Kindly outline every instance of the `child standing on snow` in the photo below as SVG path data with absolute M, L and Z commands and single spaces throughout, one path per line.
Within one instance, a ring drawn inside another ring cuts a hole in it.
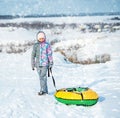
M 49 43 L 47 42 L 46 41 L 46 36 L 44 32 L 40 31 L 37 34 L 37 41 L 33 46 L 32 54 L 31 56 L 32 70 L 35 70 L 35 66 L 37 69 L 37 71 L 39 75 L 40 85 L 40 92 L 38 92 L 38 96 L 39 95 L 47 94 L 48 93 L 47 80 L 47 71 L 50 67 L 51 69 L 53 65 L 53 60 L 51 47 Z

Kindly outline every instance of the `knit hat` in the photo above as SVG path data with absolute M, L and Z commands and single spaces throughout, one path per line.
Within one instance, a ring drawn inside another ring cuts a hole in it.
M 46 39 L 45 33 L 43 32 L 39 32 L 37 36 L 38 39 L 42 38 Z

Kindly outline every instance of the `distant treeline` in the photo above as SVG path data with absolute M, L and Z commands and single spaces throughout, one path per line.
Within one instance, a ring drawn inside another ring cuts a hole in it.
M 74 16 L 72 17 L 77 16 L 101 16 L 114 15 L 120 15 L 120 12 L 107 12 L 103 13 L 86 13 L 72 14 L 47 14 L 43 15 L 45 14 L 39 14 L 41 15 L 37 14 L 25 15 L 0 15 L 0 19 L 8 19 L 21 18 L 33 18 L 46 17 L 61 17 Z

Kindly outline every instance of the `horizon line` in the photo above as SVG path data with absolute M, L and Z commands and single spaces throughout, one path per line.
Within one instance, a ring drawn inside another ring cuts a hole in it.
M 75 17 L 80 16 L 99 16 L 114 15 L 120 15 L 120 12 L 97 12 L 93 13 L 86 13 L 72 14 L 35 14 L 21 15 L 16 15 L 18 14 L 14 15 L 10 14 L 12 15 L 0 15 L 0 19 L 7 19 L 22 18 L 32 18 L 47 17 L 66 17 L 71 16 L 69 17 L 73 17 L 77 16 Z

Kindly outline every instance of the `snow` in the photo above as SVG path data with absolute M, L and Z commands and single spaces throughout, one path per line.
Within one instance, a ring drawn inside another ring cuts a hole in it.
M 13 23 L 28 22 L 30 23 L 34 21 L 34 22 L 36 21 L 47 22 L 51 21 L 50 22 L 58 24 L 65 23 L 69 23 L 67 24 L 72 23 L 94 23 L 92 22 L 96 23 L 100 22 L 107 23 L 115 23 L 113 22 L 115 21 L 110 19 L 114 17 L 119 17 L 119 15 L 114 15 L 108 16 L 110 15 L 107 15 L 103 16 L 84 16 L 80 17 L 82 16 L 74 17 L 75 16 L 71 17 L 70 16 L 64 17 L 49 17 L 45 18 L 47 17 L 33 18 L 18 18 L 10 20 L 11 19 L 3 20 L 1 18 L 0 23 L 6 22 L 7 23 L 8 21 Z M 120 22 L 119 20 L 115 20 L 119 23 Z M 87 20 L 88 19 L 90 20 Z
M 0 54 L 0 118 L 44 118 L 46 117 L 53 118 L 108 118 L 106 117 L 113 118 L 119 118 L 120 110 L 120 103 L 119 99 L 120 95 L 120 52 L 119 53 L 120 48 L 119 43 L 120 45 L 120 32 L 119 30 L 115 32 L 111 33 L 107 32 L 95 33 L 81 33 L 76 29 L 73 30 L 68 28 L 58 35 L 52 33 L 52 29 L 44 29 L 50 42 L 56 38 L 61 41 L 52 46 L 53 51 L 57 47 L 66 48 L 72 45 L 79 43 L 82 47 L 81 52 L 78 52 L 80 58 L 84 59 L 88 57 L 92 57 L 94 53 L 97 54 L 107 53 L 111 55 L 111 61 L 104 63 L 86 65 L 74 64 L 65 60 L 63 55 L 58 52 L 54 52 L 53 55 L 54 60 L 53 73 L 56 83 L 57 89 L 69 87 L 75 87 L 79 86 L 84 87 L 88 87 L 92 89 L 98 93 L 99 97 L 98 103 L 95 105 L 90 107 L 76 106 L 72 105 L 68 106 L 63 104 L 56 101 L 54 97 L 55 89 L 53 85 L 52 80 L 49 76 L 48 81 L 49 94 L 44 96 L 38 96 L 37 93 L 39 90 L 39 81 L 38 76 L 36 71 L 32 71 L 31 66 L 31 55 L 32 47 L 25 52 L 26 53 L 14 54 L 15 53 L 9 54 L 2 52 Z M 28 30 L 20 28 L 11 31 L 8 27 L 4 28 L 0 28 L 0 44 L 6 44 L 10 42 L 17 44 L 22 42 L 34 40 L 36 35 L 37 30 Z M 51 18 L 51 22 L 57 19 Z M 88 17 L 85 21 L 89 21 Z M 73 22 L 75 22 L 74 17 L 73 18 Z M 71 20 L 72 23 L 72 17 Z

